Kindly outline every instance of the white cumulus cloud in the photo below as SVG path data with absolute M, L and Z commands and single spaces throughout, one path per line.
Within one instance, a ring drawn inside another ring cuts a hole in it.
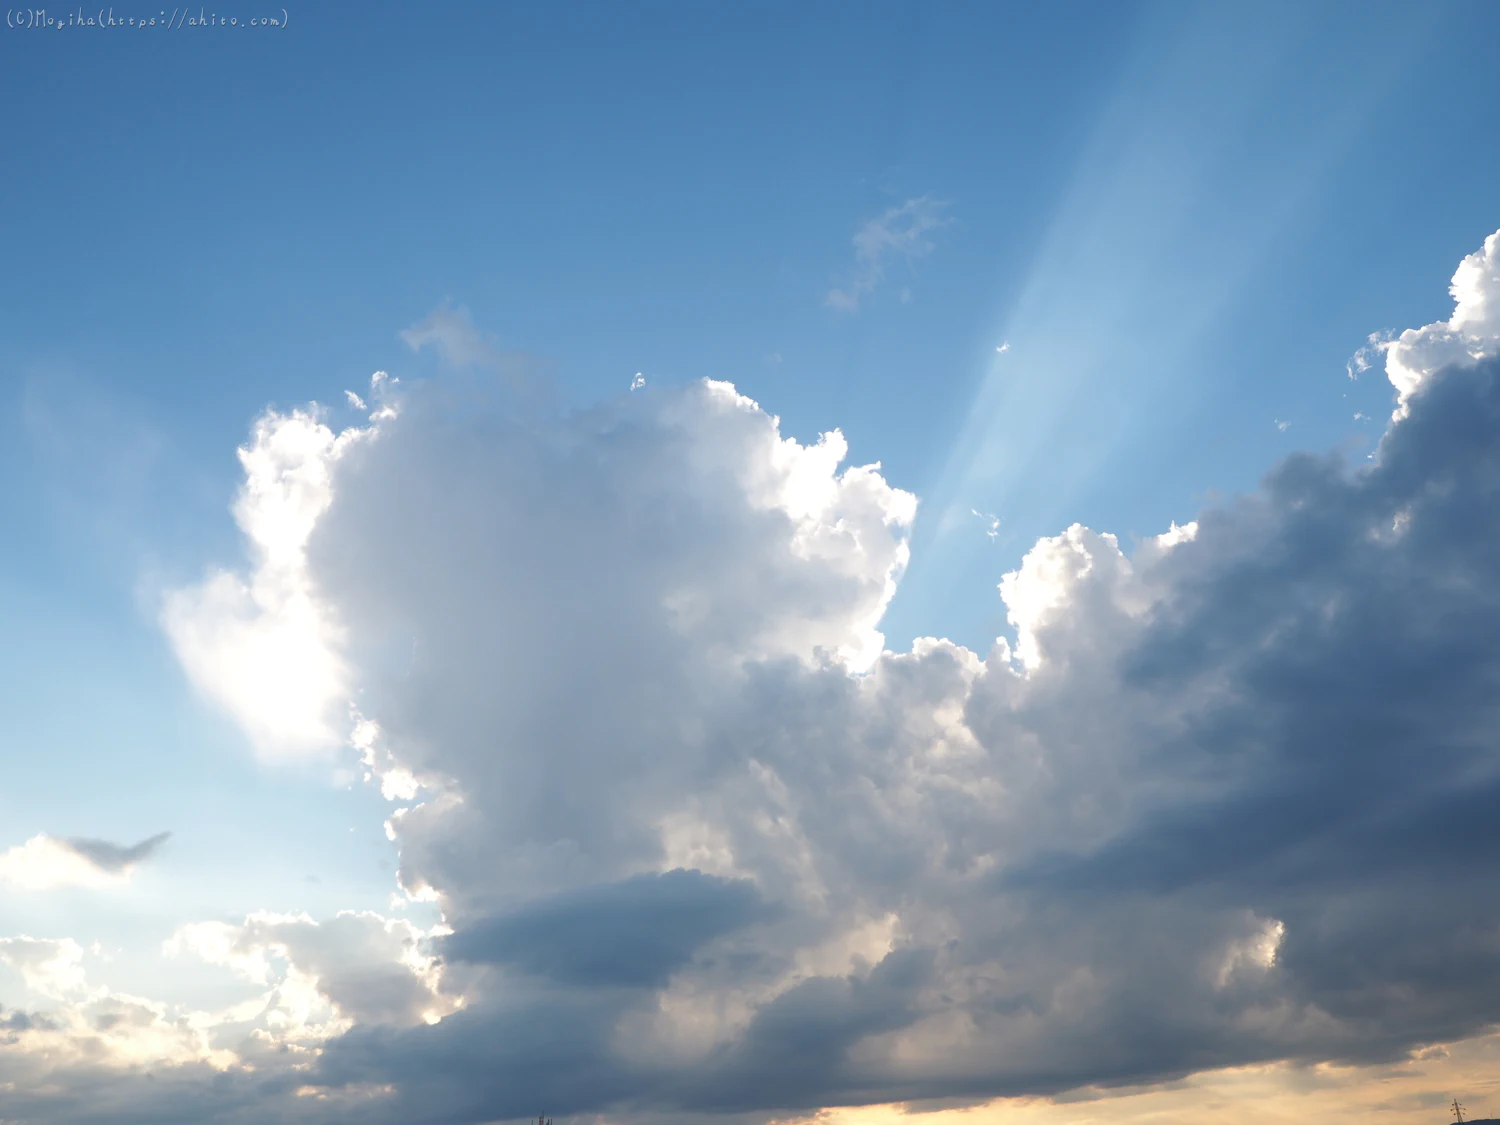
M 1500 230 L 1488 237 L 1481 248 L 1463 259 L 1453 276 L 1449 290 L 1456 303 L 1452 316 L 1446 321 L 1404 331 L 1398 337 L 1378 344 L 1385 353 L 1387 375 L 1398 393 L 1398 414 L 1404 412 L 1411 395 L 1437 371 L 1452 364 L 1471 364 L 1500 352 Z
M 421 934 L 372 916 L 267 916 L 185 930 L 178 945 L 280 995 L 256 1011 L 257 1030 L 306 1028 L 317 1053 L 299 1080 L 312 1097 L 381 1096 L 379 1121 L 520 1118 L 540 1099 L 597 1114 L 644 1106 L 702 1115 L 947 1096 L 1042 1093 L 1284 1059 L 1380 1061 L 1500 1020 L 1500 842 L 1489 828 L 1500 792 L 1493 686 L 1499 676 L 1500 367 L 1488 342 L 1494 239 L 1460 271 L 1455 320 L 1399 338 L 1386 355 L 1403 406 L 1367 467 L 1298 453 L 1277 464 L 1260 490 L 1133 546 L 1078 524 L 1036 543 L 998 589 L 1015 637 L 981 654 L 936 637 L 886 652 L 878 622 L 905 567 L 916 502 L 872 465 L 848 467 L 842 434 L 803 444 L 728 384 L 705 382 L 523 425 L 502 411 L 452 411 L 437 385 L 413 390 L 374 426 L 333 434 L 311 413 L 268 416 L 248 450 L 240 516 L 253 556 L 230 606 L 192 591 L 169 622 L 187 670 L 263 740 L 272 716 L 304 742 L 350 738 L 401 809 L 389 818 L 407 892 L 437 903 L 451 932 Z M 265 630 L 326 675 L 291 711 L 215 668 L 256 667 Z
M 258 750 L 269 756 L 325 751 L 343 744 L 348 734 L 349 676 L 338 648 L 341 628 L 310 584 L 306 566 L 309 537 L 332 500 L 332 468 L 354 443 L 372 439 L 391 407 L 376 411 L 369 425 L 333 433 L 316 409 L 267 414 L 257 422 L 252 442 L 238 452 L 246 476 L 233 515 L 250 547 L 249 571 L 214 570 L 199 584 L 167 593 L 161 620 L 184 668 L 201 691 L 239 721 Z M 390 385 L 382 372 L 372 378 L 373 389 L 382 398 Z

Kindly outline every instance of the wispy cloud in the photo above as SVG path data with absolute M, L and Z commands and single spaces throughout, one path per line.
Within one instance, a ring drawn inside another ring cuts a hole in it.
M 544 407 L 551 402 L 555 389 L 552 364 L 529 352 L 501 347 L 499 336 L 478 327 L 467 307 L 445 302 L 419 321 L 400 331 L 397 336 L 414 351 L 434 347 L 444 365 L 456 370 L 482 372 L 499 377 L 500 383 L 515 397 L 514 401 L 530 408 Z M 351 400 L 356 409 L 362 405 Z
M 928 196 L 921 196 L 910 200 L 865 223 L 854 236 L 855 258 L 853 276 L 846 286 L 830 290 L 825 299 L 829 306 L 852 312 L 858 311 L 862 301 L 876 291 L 884 279 L 889 262 L 901 257 L 909 261 L 926 256 L 936 245 L 928 235 L 946 222 L 941 213 L 945 204 Z M 903 301 L 910 301 L 910 288 L 902 290 Z
M 125 881 L 136 866 L 154 854 L 171 835 L 164 831 L 132 846 L 124 846 L 98 839 L 78 837 L 63 839 L 41 834 L 0 853 L 0 885 L 29 890 L 47 890 L 69 886 L 100 888 Z
M 1346 363 L 1346 374 L 1350 380 L 1356 380 L 1371 368 L 1375 360 L 1389 350 L 1393 339 L 1393 334 L 1389 332 L 1372 332 L 1367 338 L 1366 344 L 1357 349 Z
M 399 332 L 399 336 L 414 352 L 431 345 L 435 347 L 446 362 L 458 369 L 490 365 L 503 357 L 492 334 L 482 333 L 475 324 L 468 308 L 445 303 L 432 311 L 426 318 Z
M 71 837 L 65 841 L 66 845 L 101 870 L 112 873 L 123 872 L 153 855 L 170 837 L 171 832 L 163 832 L 152 836 L 132 846 L 122 846 L 102 839 Z

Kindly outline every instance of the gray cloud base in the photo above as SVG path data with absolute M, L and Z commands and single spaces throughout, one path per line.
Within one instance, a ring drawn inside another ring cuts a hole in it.
M 660 987 L 706 943 L 767 913 L 756 888 L 747 880 L 725 880 L 680 868 L 657 875 L 638 875 L 620 882 L 546 898 L 492 918 L 475 920 L 443 943 L 444 955 L 458 961 L 504 964 L 559 982 L 592 987 Z

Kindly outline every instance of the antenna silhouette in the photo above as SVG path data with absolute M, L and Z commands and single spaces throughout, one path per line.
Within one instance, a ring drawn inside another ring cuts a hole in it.
M 1455 1098 L 1451 1104 L 1451 1109 L 1459 1125 L 1463 1125 L 1465 1120 L 1464 1115 L 1464 1108 Z

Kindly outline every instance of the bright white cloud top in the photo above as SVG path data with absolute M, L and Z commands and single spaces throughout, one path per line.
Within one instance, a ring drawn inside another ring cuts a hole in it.
M 1385 371 L 1398 393 L 1398 413 L 1405 411 L 1410 397 L 1436 372 L 1449 365 L 1468 365 L 1494 356 L 1500 335 L 1500 231 L 1489 236 L 1481 249 L 1465 257 L 1455 273 L 1449 290 L 1455 301 L 1455 311 L 1448 321 L 1406 331 L 1379 347 L 1386 352 Z
M 938 638 L 886 652 L 878 624 L 906 564 L 916 498 L 886 482 L 878 465 L 847 467 L 841 434 L 805 446 L 780 435 L 777 419 L 722 382 L 641 391 L 552 422 L 511 416 L 455 379 L 396 390 L 379 377 L 368 422 L 336 433 L 316 409 L 266 414 L 241 455 L 246 481 L 235 508 L 250 559 L 167 597 L 163 620 L 186 672 L 268 755 L 359 754 L 398 806 L 387 824 L 401 851 L 400 886 L 442 909 L 438 928 L 352 911 L 326 919 L 272 913 L 189 924 L 165 952 L 223 968 L 255 995 L 221 1011 L 180 1010 L 88 986 L 82 947 L 70 937 L 6 939 L 0 957 L 26 978 L 36 1009 L 0 1014 L 0 1081 L 15 1119 L 215 1120 L 481 1122 L 535 1113 L 765 1114 L 831 1105 L 1049 1092 L 1277 1059 L 1377 1061 L 1480 1032 L 1500 1019 L 1500 905 L 1492 863 L 1500 771 L 1494 732 L 1500 627 L 1500 233 L 1454 276 L 1454 318 L 1395 338 L 1384 356 L 1402 405 L 1367 466 L 1298 453 L 1274 468 L 1260 491 L 1133 547 L 1079 525 L 1039 542 L 998 586 L 1017 639 L 980 654 Z M 83 882 L 80 854 L 41 836 L 0 855 L 0 877 L 22 886 Z

